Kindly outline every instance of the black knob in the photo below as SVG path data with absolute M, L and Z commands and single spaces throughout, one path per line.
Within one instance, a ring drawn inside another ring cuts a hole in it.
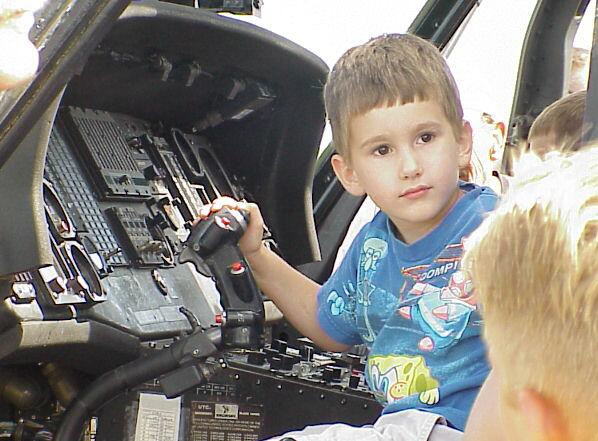
M 351 375 L 349 381 L 349 387 L 352 388 L 357 388 L 360 382 L 360 376 L 358 375 Z
M 282 367 L 282 359 L 279 357 L 281 356 L 275 356 L 270 359 L 270 369 L 277 370 L 281 369 Z
M 264 364 L 266 360 L 266 354 L 263 352 L 250 352 L 247 358 L 247 362 L 250 364 L 254 365 L 259 366 Z
M 272 342 L 271 347 L 276 350 L 281 354 L 286 354 L 287 348 L 287 342 L 283 340 L 277 339 L 273 339 Z
M 264 351 L 268 360 L 270 360 L 274 357 L 276 357 L 279 355 L 278 351 L 272 348 L 265 348 Z
M 334 370 L 333 372 L 332 368 L 326 367 L 322 372 L 322 379 L 327 382 L 331 382 L 332 381 L 334 376 Z
M 302 360 L 307 361 L 312 361 L 314 352 L 314 348 L 311 346 L 305 345 L 300 347 L 300 355 Z
M 294 358 L 291 356 L 285 354 L 281 354 L 279 357 L 281 358 L 281 363 L 282 369 L 287 370 L 288 370 L 292 369 L 294 362 Z

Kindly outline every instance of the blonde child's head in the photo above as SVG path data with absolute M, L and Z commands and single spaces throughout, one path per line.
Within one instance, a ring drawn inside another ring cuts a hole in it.
M 584 132 L 584 118 L 586 95 L 586 91 L 581 91 L 569 95 L 556 101 L 547 107 L 540 113 L 531 126 L 528 138 L 528 142 L 530 146 L 530 150 L 540 156 L 552 151 L 556 151 L 569 152 L 577 150 L 581 145 Z
M 410 103 L 417 101 L 436 100 L 442 107 L 456 134 L 460 134 L 463 127 L 463 112 L 457 87 L 446 61 L 434 45 L 416 36 L 407 34 L 389 34 L 374 38 L 366 43 L 348 50 L 337 62 L 330 73 L 324 92 L 327 115 L 331 125 L 334 145 L 338 153 L 349 159 L 350 153 L 348 148 L 349 128 L 352 118 L 375 108 Z
M 596 421 L 594 404 L 598 399 L 598 146 L 568 155 L 551 155 L 543 162 L 536 157 L 523 157 L 518 173 L 501 205 L 467 241 L 464 265 L 471 273 L 485 320 L 485 334 L 489 347 L 490 357 L 501 383 L 501 408 L 505 419 L 502 423 L 516 434 L 512 439 L 552 439 L 583 440 L 596 439 L 597 424 L 587 424 Z M 553 438 L 531 437 L 549 429 L 560 436 Z M 526 162 L 535 164 L 526 168 Z

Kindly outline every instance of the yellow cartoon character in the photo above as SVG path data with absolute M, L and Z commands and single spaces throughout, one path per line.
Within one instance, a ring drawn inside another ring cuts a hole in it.
M 432 377 L 423 357 L 419 356 L 397 355 L 387 355 L 383 356 L 371 356 L 368 360 L 368 374 L 371 386 L 376 396 L 386 402 L 391 403 L 413 394 L 419 394 L 419 399 L 422 403 L 430 405 L 436 404 L 439 400 L 438 381 Z

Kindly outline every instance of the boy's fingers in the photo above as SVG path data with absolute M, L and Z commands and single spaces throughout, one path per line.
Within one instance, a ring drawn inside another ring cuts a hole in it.
M 253 219 L 257 219 L 257 215 L 261 217 L 261 213 L 260 212 L 257 204 L 253 203 L 248 203 L 244 202 L 246 203 L 241 203 L 242 207 L 239 208 L 246 211 L 247 211 Z
M 229 197 L 222 197 L 215 199 L 212 203 L 204 205 L 200 208 L 198 214 L 198 218 L 196 221 L 205 219 L 215 212 L 219 211 L 225 207 L 235 210 L 241 210 L 246 211 L 252 213 L 259 213 L 259 210 L 256 204 L 239 201 Z
M 232 209 L 238 209 L 239 202 L 234 199 L 229 197 L 220 197 L 215 200 L 211 205 L 212 209 L 210 210 L 213 212 L 221 210 L 225 206 Z
M 199 219 L 204 219 L 208 217 L 213 212 L 219 211 L 221 209 L 225 206 L 231 208 L 235 208 L 236 202 L 234 199 L 226 197 L 222 197 L 213 201 L 212 203 L 204 205 L 199 209 L 198 215 Z
M 199 215 L 200 219 L 203 219 L 210 215 L 211 209 L 211 204 L 208 205 L 205 205 L 201 207 L 199 211 Z

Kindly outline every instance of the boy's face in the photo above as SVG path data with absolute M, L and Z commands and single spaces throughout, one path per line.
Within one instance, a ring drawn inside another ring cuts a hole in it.
M 461 135 L 457 140 L 452 127 L 439 104 L 434 101 L 422 101 L 373 109 L 352 119 L 349 130 L 350 162 L 337 155 L 333 159 L 333 167 L 347 190 L 354 195 L 366 194 L 388 215 L 407 243 L 412 243 L 434 228 L 441 220 L 459 197 L 458 184 L 459 168 L 469 163 L 471 152 L 471 129 L 466 122 Z

